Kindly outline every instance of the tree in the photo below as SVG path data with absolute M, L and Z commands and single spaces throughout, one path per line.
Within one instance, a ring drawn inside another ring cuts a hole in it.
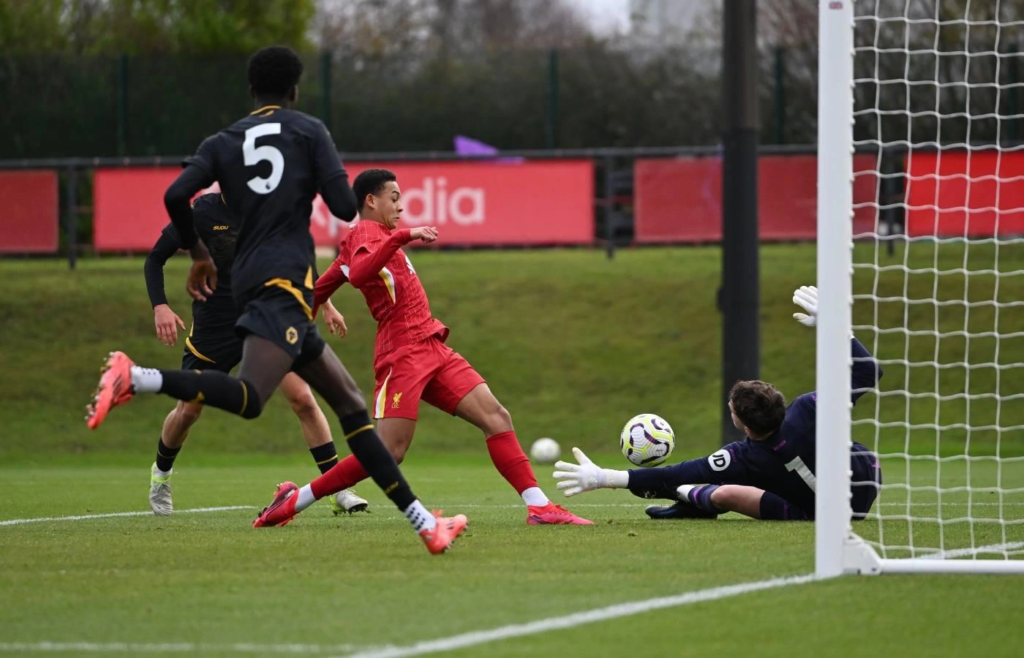
M 107 55 L 248 53 L 271 43 L 284 43 L 300 49 L 309 48 L 308 29 L 316 9 L 314 0 L 35 0 L 0 0 L 0 50 L 8 55 L 35 54 L 49 55 L 62 53 Z

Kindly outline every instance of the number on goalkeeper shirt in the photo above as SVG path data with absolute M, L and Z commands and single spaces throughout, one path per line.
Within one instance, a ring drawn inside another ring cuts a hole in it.
M 799 456 L 785 464 L 787 471 L 796 472 L 812 491 L 816 491 L 816 477 Z

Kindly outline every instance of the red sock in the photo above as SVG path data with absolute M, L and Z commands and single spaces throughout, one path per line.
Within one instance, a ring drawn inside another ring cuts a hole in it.
M 507 431 L 495 435 L 487 439 L 487 447 L 492 461 L 501 475 L 511 484 L 520 495 L 525 489 L 538 486 L 537 481 L 528 458 L 523 451 L 514 431 Z
M 324 474 L 310 483 L 312 492 L 317 499 L 330 495 L 351 487 L 370 476 L 354 456 L 350 455 L 340 461 Z

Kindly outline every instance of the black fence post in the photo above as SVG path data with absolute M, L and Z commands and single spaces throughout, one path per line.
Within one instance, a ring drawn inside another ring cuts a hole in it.
M 117 93 L 116 97 L 117 145 L 117 154 L 122 157 L 127 155 L 127 131 L 128 103 L 127 96 L 128 74 L 128 54 L 121 54 L 118 58 Z
M 66 185 L 66 231 L 68 251 L 68 261 L 69 269 L 73 270 L 76 268 L 77 256 L 77 242 L 78 238 L 77 231 L 77 169 L 71 166 L 68 170 Z
M 759 276 L 757 180 L 759 124 L 757 91 L 756 0 L 726 0 L 724 4 L 723 76 L 724 151 L 723 166 L 723 273 L 720 303 L 723 314 L 722 371 L 723 397 L 721 438 L 723 445 L 742 436 L 733 425 L 727 404 L 728 392 L 736 380 L 759 379 Z
M 559 64 L 559 55 L 557 50 L 551 50 L 549 53 L 547 71 L 547 91 L 546 96 L 547 102 L 545 127 L 546 147 L 550 149 L 558 148 L 559 139 L 558 129 L 559 119 L 559 87 L 560 83 Z
M 614 158 L 609 155 L 604 158 L 604 196 L 606 243 L 606 251 L 608 259 L 613 259 L 615 254 L 615 241 L 617 229 L 617 214 L 614 209 L 614 179 L 613 175 L 614 165 Z
M 785 90 L 784 86 L 785 74 L 785 49 L 779 45 L 774 52 L 774 101 L 773 105 L 774 143 L 782 145 L 785 141 Z

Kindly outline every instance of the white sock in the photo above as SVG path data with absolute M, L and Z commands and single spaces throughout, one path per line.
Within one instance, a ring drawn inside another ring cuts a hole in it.
M 520 494 L 527 506 L 545 506 L 550 503 L 549 499 L 547 497 L 539 487 L 531 487 L 526 489 Z
M 436 519 L 422 504 L 419 500 L 415 500 L 409 507 L 404 510 L 405 515 L 412 525 L 415 531 L 419 532 L 423 530 L 433 530 L 436 526 Z
M 159 392 L 162 386 L 162 375 L 159 370 L 137 366 L 131 366 L 131 375 L 132 385 L 135 393 L 154 393 Z
M 165 472 L 161 470 L 154 464 L 153 469 L 153 474 L 160 478 L 164 478 L 169 476 L 173 473 L 173 468 Z
M 299 489 L 295 506 L 295 511 L 301 511 L 307 508 L 314 503 L 316 499 L 311 489 L 311 485 L 307 484 Z

